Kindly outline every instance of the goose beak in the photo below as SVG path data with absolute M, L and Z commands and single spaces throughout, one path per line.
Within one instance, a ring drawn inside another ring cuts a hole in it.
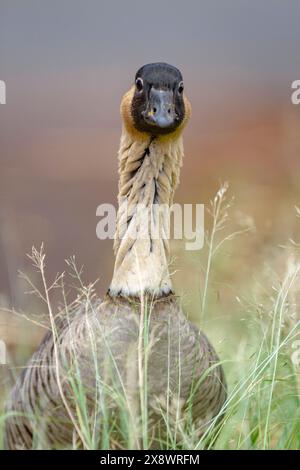
M 148 102 L 146 110 L 142 112 L 143 117 L 145 122 L 155 127 L 165 129 L 173 126 L 176 120 L 176 115 L 174 103 L 174 99 L 173 92 L 169 90 L 156 89 L 152 87 L 149 94 Z

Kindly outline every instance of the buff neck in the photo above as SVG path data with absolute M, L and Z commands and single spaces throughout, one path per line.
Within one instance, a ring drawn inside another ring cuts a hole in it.
M 114 245 L 115 259 L 114 273 L 109 292 L 110 296 L 139 297 L 145 294 L 160 297 L 172 293 L 172 285 L 169 272 L 169 242 L 167 234 L 169 233 L 169 213 L 157 209 L 169 207 L 173 202 L 174 192 L 178 184 L 183 155 L 183 146 L 181 132 L 173 135 L 152 137 L 146 134 L 138 134 L 130 132 L 124 125 L 119 152 L 119 190 L 118 201 L 119 205 Z

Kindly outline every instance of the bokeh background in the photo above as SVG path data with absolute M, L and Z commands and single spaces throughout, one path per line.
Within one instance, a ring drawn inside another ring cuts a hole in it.
M 27 287 L 17 274 L 18 270 L 26 271 L 38 283 L 38 275 L 25 257 L 33 245 L 38 247 L 44 242 L 47 258 L 47 271 L 49 278 L 66 269 L 64 260 L 75 253 L 79 265 L 85 266 L 84 275 L 89 282 L 99 278 L 97 289 L 100 295 L 105 294 L 113 269 L 112 240 L 102 241 L 96 239 L 96 207 L 103 202 L 117 203 L 117 152 L 121 128 L 119 105 L 121 96 L 132 84 L 136 69 L 148 62 L 165 61 L 177 66 L 183 71 L 186 92 L 193 106 L 193 117 L 185 133 L 185 158 L 180 187 L 176 194 L 176 203 L 210 203 L 222 180 L 230 183 L 229 195 L 236 198 L 230 210 L 232 231 L 250 227 L 250 231 L 226 245 L 214 267 L 209 299 L 213 323 L 206 328 L 214 329 L 221 350 L 228 341 L 225 322 L 219 328 L 218 317 L 243 319 L 236 297 L 247 291 L 249 283 L 267 260 L 272 258 L 274 248 L 300 233 L 294 206 L 300 203 L 300 108 L 291 104 L 291 82 L 300 78 L 299 31 L 300 3 L 296 0 L 225 0 L 120 1 L 78 0 L 0 0 L 0 77 L 7 84 L 7 104 L 0 107 L 0 295 L 1 299 L 0 336 L 7 342 L 10 354 L 15 355 L 18 348 L 34 349 L 42 333 L 34 324 L 26 324 L 5 309 L 15 308 L 29 314 L 46 308 L 26 294 Z M 205 252 L 185 252 L 183 241 L 172 244 L 175 257 L 175 284 L 191 317 L 196 320 L 203 281 L 202 266 L 205 261 Z

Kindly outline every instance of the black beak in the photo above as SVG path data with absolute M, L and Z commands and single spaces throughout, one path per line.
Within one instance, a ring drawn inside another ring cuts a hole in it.
M 169 90 L 156 89 L 152 87 L 149 94 L 148 102 L 146 110 L 142 112 L 143 117 L 146 122 L 151 125 L 161 128 L 168 128 L 173 126 L 176 121 L 176 114 L 175 110 L 173 92 Z

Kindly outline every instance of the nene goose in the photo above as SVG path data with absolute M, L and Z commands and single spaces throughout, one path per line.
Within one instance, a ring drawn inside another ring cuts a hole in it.
M 179 69 L 164 63 L 155 63 L 142 66 L 136 74 L 135 83 L 122 99 L 121 108 L 123 127 L 119 151 L 119 205 L 114 246 L 115 264 L 113 278 L 107 294 L 103 301 L 75 310 L 64 319 L 61 315 L 57 321 L 55 334 L 48 332 L 29 364 L 17 381 L 7 402 L 8 417 L 5 432 L 5 444 L 8 449 L 59 448 L 103 446 L 103 422 L 107 422 L 108 410 L 116 422 L 120 423 L 116 409 L 121 403 L 129 418 L 128 432 L 132 440 L 114 437 L 109 445 L 137 448 L 170 447 L 169 435 L 181 446 L 185 427 L 184 418 L 188 417 L 189 425 L 198 440 L 209 427 L 216 416 L 221 415 L 226 396 L 226 387 L 223 371 L 216 354 L 205 335 L 187 320 L 173 291 L 169 270 L 169 244 L 164 234 L 167 230 L 168 218 L 159 219 L 159 236 L 155 237 L 147 217 L 153 209 L 153 204 L 171 204 L 178 183 L 183 154 L 182 131 L 190 116 L 190 104 L 183 91 L 183 80 Z M 75 384 L 85 395 L 86 415 L 74 397 Z M 90 434 L 82 426 L 84 415 L 91 428 Z M 91 444 L 91 435 L 99 437 L 98 444 Z M 145 409 L 146 413 L 147 439 L 144 431 Z M 144 233 L 141 238 L 132 235 L 140 232 Z

